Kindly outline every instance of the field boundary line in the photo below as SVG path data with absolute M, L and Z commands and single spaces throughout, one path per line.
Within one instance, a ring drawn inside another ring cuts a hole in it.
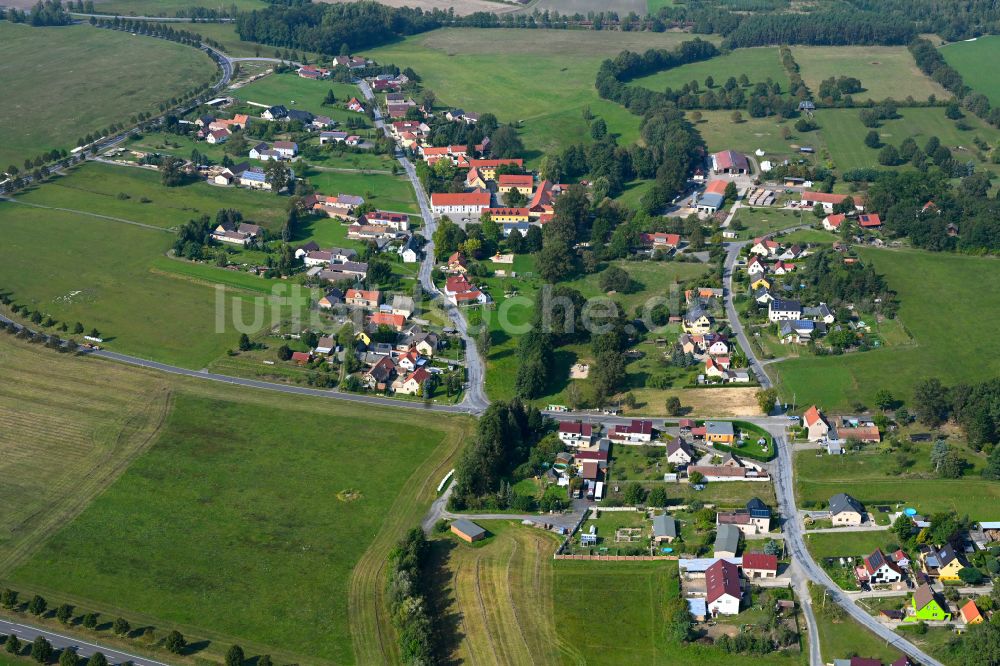
M 20 200 L 16 198 L 6 197 L 0 197 L 0 201 L 4 201 L 30 207 L 36 208 L 77 214 L 94 218 L 131 225 L 150 230 L 173 234 L 174 232 L 170 229 L 166 228 L 139 222 L 132 220 L 85 211 L 60 207 L 49 206 Z

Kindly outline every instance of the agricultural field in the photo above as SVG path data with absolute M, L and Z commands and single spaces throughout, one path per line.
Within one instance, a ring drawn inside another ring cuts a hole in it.
M 976 509 L 972 518 L 982 520 L 1000 520 L 1000 490 L 995 483 L 979 477 L 985 457 L 956 442 L 951 442 L 966 462 L 966 474 L 958 479 L 941 479 L 933 471 L 929 460 L 930 444 L 915 444 L 909 452 L 879 453 L 863 453 L 840 456 L 816 456 L 809 450 L 796 453 L 796 489 L 800 502 L 825 502 L 836 493 L 845 492 L 859 499 L 871 512 L 876 505 L 888 505 L 893 511 L 911 507 L 926 515 L 951 510 L 968 514 L 970 505 Z M 898 462 L 902 456 L 910 463 L 901 469 Z
M 977 162 L 977 167 L 997 172 L 998 167 L 990 162 L 989 158 L 975 147 L 973 140 L 977 136 L 991 145 L 995 145 L 1000 137 L 1000 132 L 988 126 L 972 114 L 966 114 L 964 121 L 970 126 L 969 130 L 960 130 L 955 122 L 946 118 L 944 107 L 899 109 L 900 118 L 884 121 L 876 130 L 880 135 L 883 144 L 891 144 L 897 147 L 908 137 L 913 137 L 921 148 L 931 136 L 937 136 L 943 145 L 952 150 L 955 159 L 961 162 L 970 161 Z M 855 168 L 872 167 L 882 168 L 878 162 L 878 149 L 869 148 L 864 143 L 865 135 L 871 130 L 863 125 L 856 109 L 820 109 L 815 115 L 830 156 L 837 168 L 843 171 Z M 900 169 L 913 168 L 905 165 L 898 167 L 887 167 Z
M 204 215 L 214 216 L 220 209 L 233 208 L 241 210 L 247 218 L 276 232 L 288 217 L 285 207 L 287 199 L 271 193 L 232 187 L 216 187 L 200 181 L 177 187 L 164 187 L 158 170 L 93 163 L 87 163 L 62 176 L 54 176 L 51 180 L 20 195 L 17 200 L 27 204 L 118 218 L 169 230 Z
M 140 37 L 85 25 L 37 28 L 0 21 L 0 59 L 4 64 L 4 92 L 9 101 L 7 110 L 0 122 L 0 164 L 4 169 L 12 163 L 20 167 L 25 158 L 33 158 L 43 151 L 74 148 L 78 138 L 143 111 L 155 112 L 161 102 L 189 89 L 198 83 L 218 80 L 217 68 L 209 57 L 197 49 L 164 40 Z
M 986 95 L 992 104 L 1000 104 L 1000 85 L 991 67 L 984 67 L 984 63 L 995 63 L 1000 57 L 1000 36 L 983 36 L 971 41 L 964 41 L 946 45 L 939 50 L 948 63 L 962 75 L 964 83 L 976 92 Z
M 684 65 L 631 80 L 630 85 L 641 87 L 656 91 L 662 91 L 669 87 L 678 91 L 685 83 L 698 82 L 700 92 L 707 91 L 706 78 L 710 76 L 714 79 L 714 87 L 721 87 L 730 76 L 737 78 L 745 73 L 753 84 L 770 79 L 781 84 L 783 92 L 787 92 L 788 78 L 780 61 L 778 48 L 773 47 L 739 49 L 707 60 Z
M 859 79 L 864 90 L 852 97 L 859 102 L 869 99 L 880 101 L 889 97 L 901 101 L 911 96 L 918 101 L 925 101 L 930 94 L 940 98 L 948 98 L 951 94 L 926 75 L 916 66 L 913 57 L 905 46 L 884 47 L 880 46 L 817 47 L 809 46 L 794 46 L 791 53 L 799 67 L 801 76 L 814 95 L 818 93 L 820 82 L 831 77 L 850 76 Z
M 362 417 L 348 404 L 319 399 L 241 391 L 218 385 L 177 379 L 170 414 L 155 445 L 75 519 L 5 578 L 18 589 L 41 591 L 50 599 L 65 598 L 102 612 L 123 614 L 157 626 L 178 627 L 188 636 L 210 641 L 217 652 L 237 641 L 251 653 L 270 652 L 283 661 L 330 663 L 391 661 L 394 647 L 384 604 L 384 560 L 393 544 L 424 512 L 466 433 L 470 421 L 412 413 L 399 420 L 396 413 L 368 407 Z M 338 423 L 336 436 L 330 438 L 329 423 Z
M 909 250 L 883 250 L 866 248 L 858 251 L 862 259 L 873 264 L 877 272 L 885 275 L 890 287 L 897 292 L 900 303 L 898 318 L 914 342 L 873 351 L 833 357 L 807 357 L 789 360 L 769 367 L 777 372 L 781 396 L 790 397 L 795 392 L 799 403 L 815 403 L 828 410 L 845 409 L 857 401 L 869 403 L 879 388 L 889 389 L 898 399 L 909 401 L 914 384 L 921 378 L 936 376 L 947 384 L 980 382 L 1000 373 L 1000 357 L 982 354 L 974 347 L 955 345 L 986 312 L 996 312 L 1000 307 L 1000 274 L 993 259 Z
M 150 270 L 153 264 L 173 243 L 173 235 L 165 231 L 81 214 L 30 207 L 15 203 L 0 203 L 0 223 L 7 252 L 0 266 L 0 282 L 17 304 L 28 306 L 71 326 L 79 320 L 87 330 L 98 328 L 111 350 L 198 369 L 236 345 L 239 335 L 226 315 L 221 333 L 217 332 L 216 316 L 231 313 L 236 294 L 260 296 L 243 290 L 224 290 L 221 304 L 226 310 L 217 313 L 217 294 L 209 282 Z M 245 313 L 248 324 L 253 321 L 253 306 L 248 300 L 239 311 Z M 271 314 L 271 306 L 264 302 L 260 315 Z M 266 315 L 259 322 L 258 328 L 268 323 Z
M 435 560 L 447 574 L 441 576 L 443 584 L 437 594 L 449 602 L 444 614 L 454 616 L 459 644 L 452 646 L 452 658 L 463 663 L 498 662 L 507 663 L 527 663 L 534 660 L 552 664 L 561 663 L 565 657 L 582 656 L 558 637 L 553 619 L 555 590 L 553 578 L 552 557 L 560 538 L 549 532 L 523 527 L 516 521 L 476 521 L 494 536 L 486 546 L 466 544 L 448 535 L 434 542 Z
M 0 431 L 0 469 L 5 480 L 0 487 L 0 579 L 27 557 L 64 524 L 76 517 L 85 505 L 123 473 L 129 464 L 152 444 L 169 410 L 170 389 L 161 376 L 116 365 L 66 357 L 56 358 L 53 351 L 22 342 L 4 333 L 0 351 Z
M 585 108 L 606 121 L 611 132 L 619 134 L 622 145 L 637 140 L 640 119 L 619 105 L 599 98 L 593 85 L 600 62 L 624 49 L 643 51 L 649 48 L 669 48 L 694 37 L 684 33 L 632 33 L 593 31 L 534 30 L 526 40 L 524 31 L 513 29 L 454 29 L 438 30 L 364 53 L 380 63 L 393 63 L 400 67 L 410 66 L 422 77 L 425 88 L 434 91 L 441 105 L 452 105 L 482 113 L 494 113 L 501 122 L 521 122 L 520 134 L 526 148 L 529 165 L 536 165 L 545 152 L 556 150 L 573 143 L 591 141 L 587 124 L 582 115 Z

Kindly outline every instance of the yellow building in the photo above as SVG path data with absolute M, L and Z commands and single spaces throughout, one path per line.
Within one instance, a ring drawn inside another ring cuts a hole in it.
M 522 208 L 490 208 L 483 210 L 484 214 L 489 214 L 492 220 L 497 224 L 529 222 L 529 211 L 527 207 Z
M 530 197 L 534 188 L 534 177 L 529 174 L 523 175 L 505 174 L 499 176 L 498 183 L 498 189 L 501 194 L 506 194 L 516 190 L 526 197 Z

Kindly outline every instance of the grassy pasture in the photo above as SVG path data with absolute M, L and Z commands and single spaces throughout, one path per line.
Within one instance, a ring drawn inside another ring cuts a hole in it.
M 694 37 L 683 33 L 630 33 L 593 31 L 535 30 L 529 35 L 517 29 L 491 29 L 487 30 L 448 28 L 409 38 L 364 54 L 382 63 L 394 63 L 401 67 L 410 66 L 422 77 L 424 86 L 435 92 L 442 105 L 453 105 L 482 113 L 492 112 L 503 122 L 522 121 L 521 135 L 528 152 L 526 156 L 534 165 L 544 152 L 558 149 L 572 143 L 590 141 L 589 131 L 581 113 L 586 107 L 606 121 L 611 132 L 620 134 L 622 145 L 637 140 L 640 119 L 618 105 L 599 98 L 593 86 L 599 63 L 625 49 L 642 52 L 649 48 L 669 48 Z
M 360 90 L 354 85 L 329 81 L 317 81 L 303 78 L 293 73 L 271 75 L 231 91 L 234 97 L 244 101 L 272 105 L 285 105 L 291 108 L 309 111 L 315 114 L 329 116 L 335 120 L 344 121 L 349 117 L 364 118 L 363 114 L 349 111 L 341 107 L 324 107 L 322 103 L 328 91 L 332 89 L 338 104 L 347 102 L 353 97 L 361 98 Z M 256 109 L 258 116 L 261 109 Z
M 24 159 L 55 148 L 70 150 L 78 138 L 143 111 L 156 112 L 160 102 L 199 83 L 217 79 L 216 67 L 209 57 L 197 49 L 166 41 L 93 28 L 88 25 L 37 28 L 0 21 L 0 58 L 4 92 L 8 102 L 7 112 L 0 121 L 0 165 L 5 169 L 11 162 L 21 168 Z
M 815 132 L 801 134 L 795 131 L 792 123 L 772 117 L 762 118 L 752 118 L 742 111 L 743 121 L 735 124 L 732 120 L 732 111 L 700 111 L 703 119 L 697 123 L 697 128 L 702 135 L 710 152 L 715 152 L 731 149 L 750 154 L 761 148 L 766 154 L 762 159 L 769 159 L 773 161 L 777 157 L 785 157 L 798 156 L 798 145 L 816 145 L 819 135 Z M 781 132 L 785 126 L 792 132 L 788 140 L 782 139 Z M 689 120 L 692 114 L 688 112 Z
M 19 200 L 30 203 L 121 218 L 167 229 L 177 227 L 204 214 L 213 218 L 219 209 L 234 208 L 241 210 L 245 217 L 273 230 L 279 230 L 287 216 L 285 209 L 286 198 L 269 193 L 237 188 L 216 187 L 203 182 L 196 182 L 180 187 L 166 187 L 161 185 L 159 171 L 87 162 L 64 176 L 58 176 L 20 196 Z M 118 198 L 121 193 L 129 198 Z M 143 198 L 150 200 L 144 204 Z
M 14 294 L 14 301 L 73 325 L 77 321 L 100 330 L 109 348 L 120 352 L 199 369 L 235 345 L 239 337 L 227 315 L 224 333 L 216 333 L 216 295 L 208 282 L 151 271 L 152 264 L 164 255 L 174 239 L 169 233 L 72 213 L 32 208 L 13 203 L 0 203 L 0 226 L 5 238 L 0 266 L 0 284 Z M 225 313 L 232 312 L 233 292 L 224 293 Z M 250 324 L 252 307 L 244 307 Z
M 754 208 L 741 207 L 733 218 L 746 228 L 738 232 L 739 239 L 751 239 L 763 235 L 805 224 L 816 222 L 810 211 L 801 212 L 774 208 Z
M 161 625 L 178 626 L 187 635 L 209 638 L 219 652 L 235 641 L 251 649 L 315 663 L 370 662 L 354 650 L 361 622 L 368 616 L 382 627 L 364 626 L 363 638 L 370 650 L 389 649 L 376 662 L 393 661 L 391 630 L 383 614 L 384 560 L 390 546 L 423 511 L 464 433 L 466 421 L 411 414 L 405 419 L 390 418 L 397 413 L 368 409 L 363 417 L 347 404 L 234 390 L 180 379 L 172 410 L 158 442 L 78 517 L 8 577 L 13 584 L 102 610 L 111 609 Z M 369 417 L 381 420 L 376 434 L 371 431 Z M 337 423 L 337 434 L 331 438 L 329 424 Z
M 0 486 L 0 578 L 6 574 L 64 524 L 74 518 L 90 500 L 116 479 L 136 456 L 150 446 L 169 408 L 169 386 L 158 377 L 141 375 L 123 366 L 95 363 L 63 357 L 56 359 L 55 353 L 3 335 L 0 350 L 0 433 L 0 473 L 6 481 Z
M 679 596 L 678 564 L 670 561 L 636 562 L 563 561 L 554 561 L 556 589 L 561 591 L 591 589 L 588 594 L 569 593 L 561 595 L 555 606 L 556 625 L 564 642 L 583 654 L 583 658 L 574 660 L 592 665 L 625 663 L 647 665 L 668 663 L 683 666 L 713 666 L 733 663 L 733 657 L 713 647 L 694 644 L 679 645 L 668 638 L 666 630 L 666 600 Z M 754 655 L 755 662 L 762 664 L 800 664 L 802 659 L 796 654 L 771 654 L 764 656 Z M 594 625 L 594 608 L 615 609 L 610 613 L 602 614 L 599 626 Z
M 946 384 L 980 381 L 997 375 L 1000 370 L 1000 356 L 982 353 L 976 347 L 953 344 L 986 317 L 1000 310 L 1000 276 L 995 259 L 907 250 L 861 249 L 862 260 L 873 263 L 876 271 L 885 275 L 891 288 L 897 291 L 901 304 L 898 318 L 913 338 L 914 344 L 837 357 L 801 357 L 769 366 L 777 369 L 782 395 L 789 398 L 796 392 L 800 404 L 814 402 L 828 409 L 841 409 L 858 400 L 870 404 L 875 391 L 886 387 L 900 399 L 911 400 L 914 382 L 924 377 L 937 376 Z
M 867 657 L 880 659 L 885 663 L 891 663 L 901 656 L 899 652 L 886 645 L 885 641 L 847 617 L 833 621 L 820 610 L 824 604 L 823 593 L 824 588 L 810 584 L 820 640 L 820 646 L 825 663 L 832 663 L 834 659 L 841 659 L 851 655 L 863 655 Z
M 913 137 L 921 148 L 930 136 L 937 136 L 943 145 L 951 149 L 956 159 L 963 162 L 970 160 L 977 162 L 978 167 L 996 172 L 997 167 L 980 155 L 973 142 L 973 138 L 977 135 L 993 146 L 1000 137 L 1000 132 L 988 126 L 971 114 L 966 114 L 965 121 L 973 128 L 966 131 L 959 130 L 954 121 L 945 118 L 945 108 L 905 108 L 899 110 L 900 118 L 885 121 L 876 130 L 881 136 L 883 144 L 891 144 L 898 147 L 906 138 Z M 883 167 L 878 164 L 878 149 L 869 148 L 864 143 L 864 136 L 871 130 L 862 124 L 856 109 L 820 109 L 815 115 L 828 148 L 830 156 L 837 167 L 842 170 L 865 167 L 906 169 L 911 166 Z
M 832 47 L 794 46 L 792 52 L 804 81 L 814 94 L 818 94 L 820 82 L 831 77 L 850 76 L 859 78 L 865 91 L 852 95 L 856 101 L 871 99 L 879 101 L 889 97 L 903 101 L 908 95 L 921 102 L 932 94 L 940 98 L 950 96 L 941 86 L 921 72 L 905 46 L 882 47 L 878 46 L 866 46 Z
M 415 214 L 420 212 L 411 183 L 405 177 L 386 174 L 366 173 L 351 173 L 312 169 L 304 175 L 314 186 L 317 193 L 333 196 L 342 193 L 362 196 L 379 209 Z
M 930 445 L 915 445 L 914 453 L 908 454 L 913 460 L 913 465 L 900 474 L 893 464 L 897 454 L 859 454 L 817 457 L 811 452 L 797 452 L 796 457 L 796 490 L 801 501 L 825 501 L 838 492 L 847 492 L 867 505 L 869 509 L 878 504 L 884 504 L 894 508 L 913 507 L 925 515 L 950 510 L 970 514 L 975 520 L 1000 520 L 1000 488 L 996 483 L 980 478 L 979 471 L 983 462 L 982 455 L 953 443 L 968 465 L 968 472 L 960 479 L 942 479 L 936 477 L 929 461 Z
M 753 84 L 771 79 L 781 84 L 783 92 L 787 92 L 788 78 L 780 62 L 778 49 L 774 47 L 761 47 L 736 50 L 708 60 L 688 64 L 635 79 L 629 84 L 657 91 L 662 91 L 669 87 L 676 90 L 693 81 L 697 81 L 702 92 L 708 89 L 705 83 L 706 77 L 712 76 L 716 87 L 721 87 L 730 76 L 738 78 L 745 73 Z
M 972 41 L 964 41 L 946 45 L 940 51 L 948 63 L 962 75 L 964 83 L 974 90 L 987 96 L 992 104 L 1000 104 L 1000 83 L 988 63 L 996 63 L 1000 57 L 1000 36 L 984 36 Z

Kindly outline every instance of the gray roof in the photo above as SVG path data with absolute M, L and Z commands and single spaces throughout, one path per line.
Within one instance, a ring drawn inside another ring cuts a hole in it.
M 668 537 L 673 538 L 677 537 L 676 522 L 671 516 L 664 514 L 653 517 L 653 533 L 655 537 Z
M 801 312 L 802 308 L 800 302 L 796 300 L 786 299 L 776 299 L 770 303 L 770 309 L 774 311 L 794 311 Z
M 723 524 L 718 526 L 716 539 L 714 545 L 714 552 L 722 551 L 736 553 L 738 550 L 741 532 L 737 526 L 729 524 Z
M 453 520 L 452 527 L 456 528 L 466 535 L 472 538 L 486 534 L 486 530 L 471 521 L 464 519 Z
M 829 502 L 831 515 L 836 515 L 843 512 L 852 511 L 861 514 L 865 513 L 863 505 L 854 498 L 844 493 L 840 493 L 832 497 Z
M 722 194 L 712 193 L 701 194 L 698 200 L 698 205 L 707 206 L 717 208 L 721 207 L 724 201 L 724 197 Z
M 734 435 L 734 431 L 732 422 L 726 421 L 705 421 L 706 435 L 712 434 L 723 435 Z

